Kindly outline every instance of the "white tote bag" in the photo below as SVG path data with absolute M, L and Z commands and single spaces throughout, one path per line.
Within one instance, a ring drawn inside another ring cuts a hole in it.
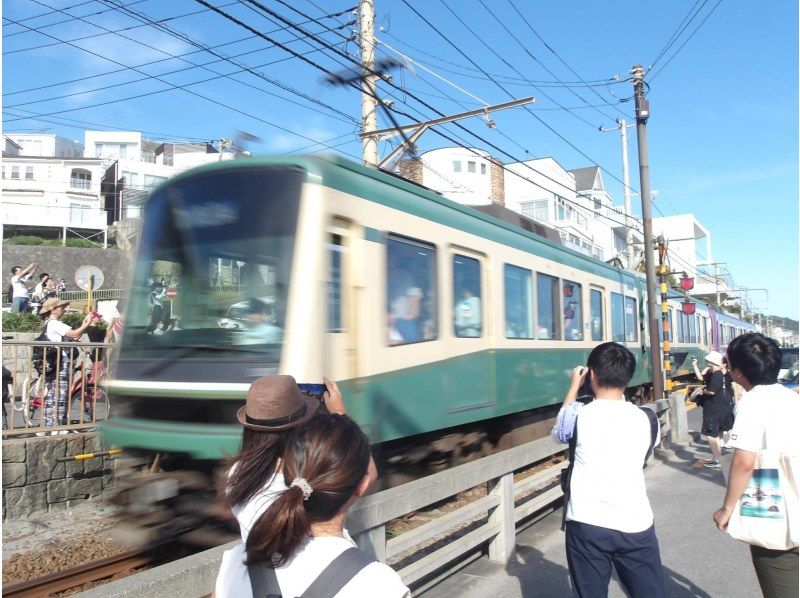
M 758 454 L 754 470 L 747 487 L 737 503 L 728 523 L 727 532 L 734 538 L 755 545 L 775 550 L 787 550 L 800 545 L 800 458 L 787 456 L 773 451 L 762 450 Z

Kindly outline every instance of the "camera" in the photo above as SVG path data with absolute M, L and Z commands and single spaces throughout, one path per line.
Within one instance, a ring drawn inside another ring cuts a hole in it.
M 301 393 L 313 397 L 317 399 L 324 404 L 323 395 L 327 389 L 325 384 L 313 383 L 299 383 L 298 387 Z

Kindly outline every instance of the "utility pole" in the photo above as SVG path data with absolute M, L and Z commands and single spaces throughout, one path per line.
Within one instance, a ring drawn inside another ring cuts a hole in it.
M 636 115 L 636 120 L 643 227 L 643 238 L 646 273 L 648 330 L 650 337 L 650 360 L 653 383 L 653 398 L 657 400 L 664 397 L 664 383 L 661 364 L 659 334 L 658 305 L 656 301 L 656 276 L 654 258 L 654 241 L 652 231 L 652 220 L 646 123 L 650 115 L 649 102 L 645 99 L 644 88 L 644 72 L 641 65 L 635 65 L 630 72 L 633 78 Z
M 628 125 L 624 119 L 617 119 L 618 127 L 609 129 L 600 128 L 600 132 L 608 132 L 620 129 L 621 139 L 622 165 L 623 185 L 623 191 L 626 231 L 626 247 L 627 269 L 633 269 L 635 265 L 635 256 L 633 234 L 633 228 L 630 222 L 635 222 L 632 214 L 631 197 L 632 195 L 629 180 L 628 146 L 627 133 L 627 128 L 635 126 L 633 125 Z
M 361 125 L 362 135 L 362 160 L 366 166 L 375 166 L 378 162 L 377 138 L 368 134 L 377 129 L 377 105 L 378 105 L 374 56 L 375 52 L 374 21 L 374 0 L 360 0 L 359 13 L 359 42 L 361 53 L 362 77 L 362 96 L 361 101 L 362 121 Z

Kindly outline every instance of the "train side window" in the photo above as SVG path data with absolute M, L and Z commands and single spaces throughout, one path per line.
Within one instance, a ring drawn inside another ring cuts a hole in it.
M 595 289 L 590 289 L 590 309 L 591 337 L 593 341 L 602 341 L 604 334 L 603 305 L 602 291 Z
M 532 274 L 530 270 L 511 265 L 505 264 L 504 268 L 505 296 L 505 314 L 506 338 L 529 339 L 534 338 L 532 320 Z
M 637 300 L 634 298 L 625 296 L 624 301 L 625 299 L 625 336 L 626 342 L 637 342 L 638 338 Z
M 564 280 L 562 285 L 563 299 L 563 321 L 564 339 L 570 341 L 580 341 L 584 339 L 583 326 L 582 285 L 573 281 Z
M 559 327 L 560 319 L 558 311 L 559 302 L 558 279 L 545 275 L 537 273 L 537 312 L 538 318 L 537 323 L 538 329 L 537 338 L 544 340 L 557 340 L 561 337 Z
M 330 273 L 330 278 L 328 282 L 328 332 L 338 333 L 343 331 L 342 320 L 341 290 L 342 286 L 342 237 L 336 234 L 332 234 L 328 246 Z
M 433 245 L 413 240 L 390 235 L 387 239 L 387 303 L 388 345 L 398 345 L 433 340 L 438 337 L 436 286 L 436 250 Z
M 453 255 L 453 276 L 454 332 L 457 337 L 473 338 L 482 336 L 482 311 L 480 262 L 476 259 L 461 255 Z
M 625 318 L 623 296 L 612 292 L 611 295 L 611 318 L 612 340 L 615 342 L 625 342 Z
M 697 331 L 696 320 L 694 316 L 688 316 L 689 332 L 689 343 L 697 343 Z

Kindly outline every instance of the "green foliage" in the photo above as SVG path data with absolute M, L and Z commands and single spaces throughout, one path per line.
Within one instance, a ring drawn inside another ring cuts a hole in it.
M 30 313 L 10 312 L 5 312 L 2 316 L 2 332 L 40 332 L 43 327 L 43 321 L 36 315 Z
M 103 244 L 83 238 L 77 237 L 73 238 L 68 238 L 66 241 L 66 247 L 91 248 L 101 248 Z
M 33 235 L 19 235 L 7 238 L 4 242 L 5 244 L 16 245 L 41 245 L 44 243 L 44 239 L 42 237 Z

